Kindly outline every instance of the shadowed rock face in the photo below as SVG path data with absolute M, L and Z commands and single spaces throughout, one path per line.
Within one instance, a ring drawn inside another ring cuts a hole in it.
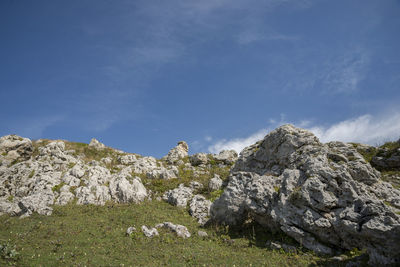
M 210 212 L 212 219 L 218 222 L 231 225 L 238 225 L 250 216 L 271 231 L 281 230 L 295 239 L 305 247 L 320 253 L 332 254 L 343 249 L 366 248 L 370 256 L 370 263 L 400 263 L 400 192 L 387 183 L 380 181 L 380 173 L 370 166 L 351 145 L 339 142 L 323 144 L 310 132 L 287 124 L 269 133 L 263 140 L 244 149 L 231 172 L 228 185 L 221 197 L 212 204 Z

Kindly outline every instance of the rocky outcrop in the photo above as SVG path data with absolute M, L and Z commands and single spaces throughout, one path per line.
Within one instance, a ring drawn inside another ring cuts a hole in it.
M 379 149 L 377 155 L 372 158 L 371 163 L 371 164 L 379 170 L 395 170 L 400 171 L 400 144 L 398 148 L 390 149 Z
M 33 146 L 31 141 L 27 138 L 23 138 L 19 136 L 15 135 L 8 135 L 0 138 L 0 154 L 4 155 L 7 160 L 12 161 L 19 159 L 20 158 L 26 159 L 24 160 L 29 159 L 33 152 Z
M 193 196 L 193 189 L 188 187 L 185 187 L 184 184 L 180 184 L 179 187 L 168 191 L 163 195 L 163 200 L 164 200 L 172 205 L 180 207 L 186 207 L 188 202 Z
M 221 189 L 223 182 L 223 180 L 218 176 L 220 175 L 215 175 L 209 182 L 208 186 L 210 191 L 215 191 Z
M 180 141 L 177 146 L 171 149 L 165 157 L 163 157 L 163 161 L 164 160 L 170 164 L 172 164 L 176 163 L 180 160 L 186 157 L 188 157 L 188 152 L 189 148 L 186 142 L 184 141 Z
M 101 149 L 99 150 L 106 148 L 106 146 L 102 143 L 97 140 L 98 139 L 92 138 L 89 144 L 89 148 L 90 147 L 97 149 Z
M 238 155 L 236 151 L 232 150 L 224 150 L 219 153 L 220 154 L 214 155 L 214 157 L 216 160 L 221 162 L 225 164 L 226 165 L 230 165 L 234 163 L 238 158 Z
M 206 153 L 196 153 L 189 158 L 192 165 L 195 166 L 204 165 L 208 163 L 208 157 Z
M 322 144 L 311 132 L 286 125 L 271 132 L 261 141 L 243 150 L 229 177 L 229 182 L 223 194 L 212 204 L 210 212 L 213 220 L 230 225 L 238 225 L 251 217 L 270 231 L 282 231 L 296 240 L 305 247 L 320 253 L 331 254 L 341 250 L 354 248 L 367 249 L 370 257 L 370 263 L 387 264 L 395 264 L 400 262 L 400 192 L 387 183 L 380 181 L 380 173 L 370 166 L 352 145 L 339 142 Z
M 12 136 L 2 137 L 3 151 L 16 151 L 20 156 L 17 162 L 11 163 L 3 158 L 5 154 L 0 156 L 0 214 L 7 213 L 18 216 L 28 216 L 34 212 L 45 215 L 51 215 L 53 205 L 65 205 L 76 199 L 76 203 L 81 205 L 88 204 L 103 205 L 108 201 L 113 201 L 121 203 L 137 203 L 147 198 L 147 192 L 140 179 L 132 176 L 132 171 L 130 167 L 122 166 L 119 173 L 112 173 L 102 163 L 95 161 L 87 163 L 78 155 L 74 154 L 75 150 L 67 151 L 65 141 L 38 142 L 37 152 L 32 153 L 32 143 L 29 139 Z M 27 159 L 27 155 L 32 155 Z
M 191 216 L 197 219 L 199 224 L 202 225 L 206 224 L 209 219 L 210 211 L 211 201 L 206 199 L 204 196 L 200 195 L 195 195 L 191 201 L 189 207 L 190 205 L 189 213 Z

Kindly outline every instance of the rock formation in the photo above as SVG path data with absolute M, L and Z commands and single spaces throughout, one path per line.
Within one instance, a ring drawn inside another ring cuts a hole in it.
M 188 150 L 189 148 L 186 142 L 184 141 L 180 141 L 177 146 L 171 149 L 165 157 L 162 158 L 170 164 L 173 164 L 186 157 L 188 157 Z
M 210 212 L 213 220 L 230 225 L 238 225 L 251 217 L 270 231 L 282 231 L 296 240 L 305 247 L 319 253 L 332 254 L 343 249 L 364 248 L 368 251 L 371 263 L 388 264 L 400 262 L 400 191 L 393 188 L 391 184 L 381 181 L 379 172 L 370 166 L 351 144 L 336 142 L 322 144 L 311 132 L 288 125 L 284 125 L 268 134 L 264 139 L 244 149 L 231 172 L 228 185 L 221 197 L 212 204 Z
M 16 216 L 26 217 L 35 212 L 44 215 L 52 215 L 53 205 L 66 205 L 70 203 L 103 205 L 109 201 L 119 203 L 138 203 L 150 198 L 163 199 L 172 205 L 186 209 L 202 226 L 211 219 L 218 223 L 237 226 L 251 218 L 264 226 L 266 231 L 282 231 L 296 240 L 303 246 L 318 253 L 333 254 L 356 248 L 368 250 L 371 264 L 400 264 L 400 191 L 386 182 L 388 173 L 381 174 L 378 170 L 389 170 L 395 186 L 400 185 L 400 177 L 395 179 L 400 172 L 400 145 L 395 143 L 377 148 L 366 145 L 335 142 L 323 144 L 309 131 L 286 125 L 271 132 L 262 140 L 244 149 L 238 158 L 236 151 L 223 151 L 216 155 L 200 153 L 189 156 L 187 143 L 182 141 L 161 159 L 128 153 L 108 147 L 92 138 L 90 145 L 57 140 L 40 140 L 34 141 L 14 135 L 0 137 L 0 215 L 7 213 Z M 178 181 L 180 185 L 176 189 L 151 192 L 144 186 Z M 157 226 L 169 229 L 185 238 L 191 236 L 185 227 L 166 222 Z M 150 238 L 159 234 L 157 229 L 141 226 L 143 233 Z M 293 251 L 291 247 L 273 241 L 269 247 Z M 222 195 L 213 203 L 205 197 L 218 196 L 223 189 Z M 135 230 L 132 226 L 126 232 L 131 236 Z M 155 179 L 182 179 L 170 181 L 155 181 Z M 361 154 L 367 155 L 368 162 Z M 227 181 L 227 173 L 231 170 Z

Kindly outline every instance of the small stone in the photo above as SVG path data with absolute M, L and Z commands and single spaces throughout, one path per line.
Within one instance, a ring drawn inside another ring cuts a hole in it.
M 198 236 L 201 237 L 206 238 L 204 237 L 208 237 L 208 236 L 207 232 L 203 231 L 198 230 L 200 231 L 198 231 Z
M 146 237 L 151 238 L 155 236 L 159 236 L 159 234 L 156 228 L 147 228 L 147 226 L 143 225 L 141 228 L 143 233 Z
M 132 233 L 136 231 L 136 228 L 134 227 L 129 227 L 126 232 L 126 236 L 127 234 L 128 236 L 132 234 Z

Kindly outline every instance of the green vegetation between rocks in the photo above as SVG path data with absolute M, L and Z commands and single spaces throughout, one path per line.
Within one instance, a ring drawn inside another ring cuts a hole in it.
M 279 266 L 311 266 L 332 265 L 332 261 L 327 258 L 320 258 L 311 253 L 298 248 L 298 253 L 288 253 L 281 251 L 274 251 L 265 247 L 268 239 L 288 243 L 293 243 L 291 239 L 284 235 L 275 235 L 269 234 L 260 226 L 250 222 L 238 229 L 219 226 L 210 226 L 206 228 L 200 228 L 194 218 L 190 217 L 184 209 L 177 208 L 163 202 L 153 201 L 135 205 L 108 204 L 104 206 L 85 206 L 69 205 L 62 207 L 56 205 L 52 216 L 43 216 L 35 214 L 28 218 L 21 219 L 5 215 L 0 217 L 0 244 L 7 243 L 6 256 L 0 258 L 0 266 L 136 266 Z M 151 239 L 144 236 L 140 229 L 142 225 L 152 226 L 165 221 L 185 225 L 193 236 L 187 239 L 178 238 L 172 233 L 160 230 L 160 236 Z M 137 232 L 130 236 L 125 236 L 126 229 L 131 226 L 136 227 Z M 197 230 L 206 231 L 209 236 L 205 238 L 197 236 Z M 340 262 L 344 266 L 346 262 Z

